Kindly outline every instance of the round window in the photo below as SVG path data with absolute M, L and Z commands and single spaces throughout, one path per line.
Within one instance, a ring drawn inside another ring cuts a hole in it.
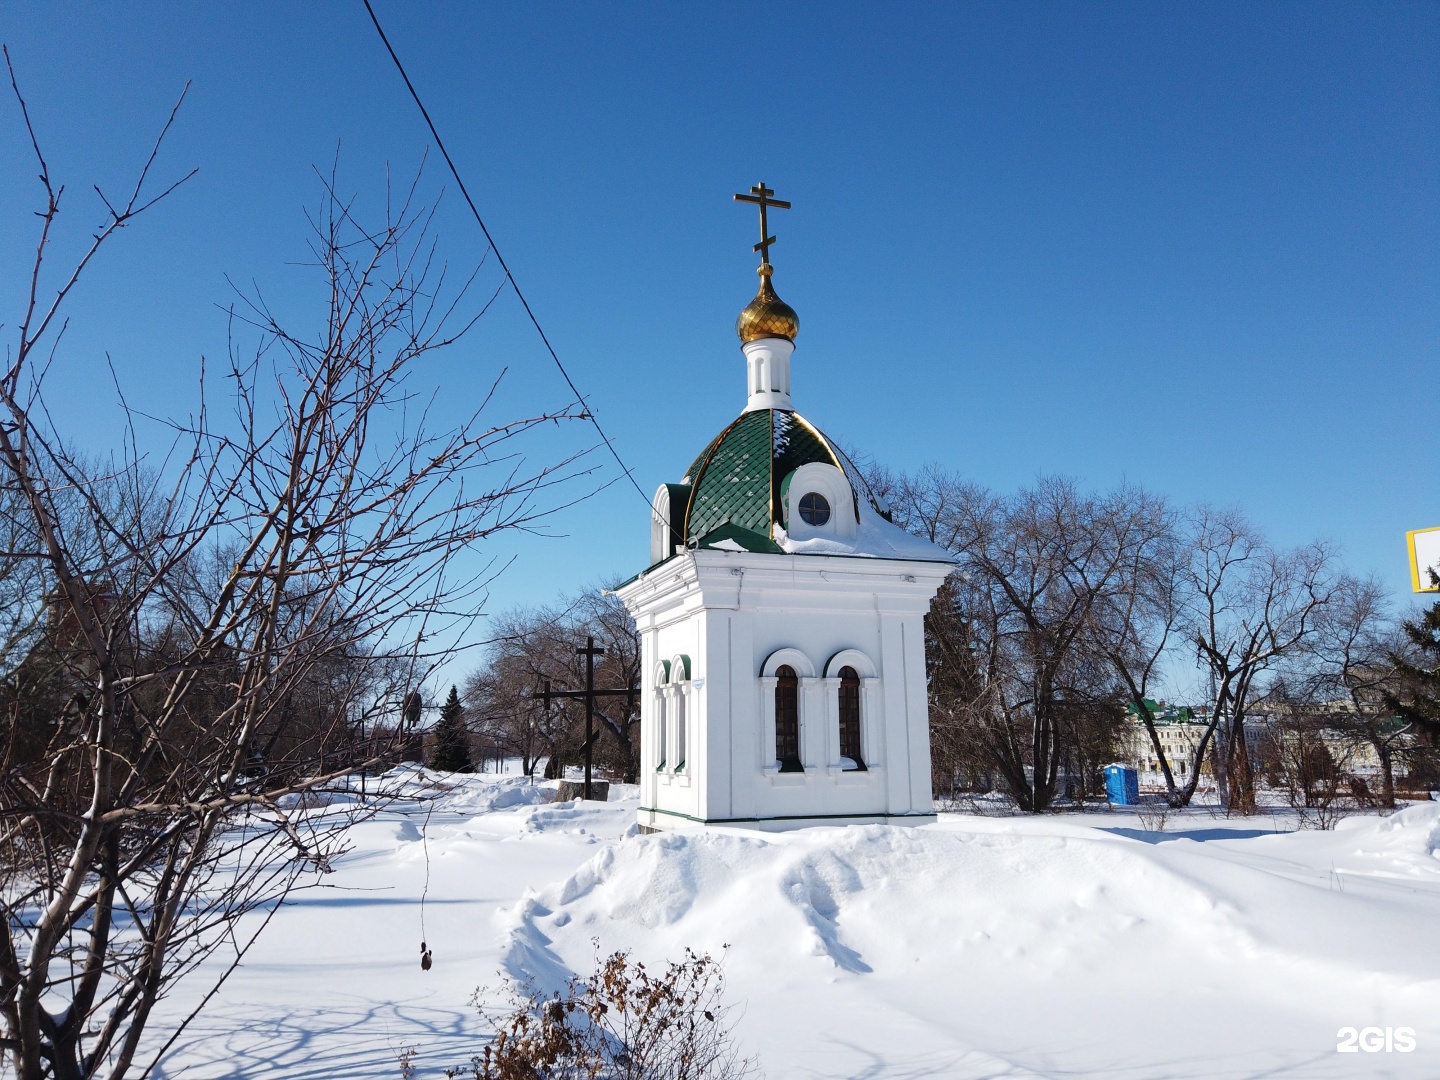
M 816 492 L 809 492 L 802 497 L 799 503 L 799 511 L 802 518 L 805 522 L 813 526 L 821 526 L 827 523 L 831 514 L 830 506 L 824 496 Z

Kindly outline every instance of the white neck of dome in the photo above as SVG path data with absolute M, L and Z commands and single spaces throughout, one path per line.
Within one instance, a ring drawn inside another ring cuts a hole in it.
M 795 346 L 789 339 L 776 337 L 765 337 L 746 343 L 742 347 L 747 359 L 748 399 L 745 412 L 769 409 L 791 409 L 790 390 L 790 359 Z

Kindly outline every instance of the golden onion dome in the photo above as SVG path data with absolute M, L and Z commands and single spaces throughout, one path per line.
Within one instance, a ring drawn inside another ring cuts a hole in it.
M 766 262 L 757 270 L 761 277 L 761 285 L 755 297 L 742 311 L 737 318 L 736 331 L 742 342 L 746 343 L 767 337 L 781 337 L 793 341 L 798 333 L 799 322 L 797 313 L 776 295 L 770 279 L 774 269 Z

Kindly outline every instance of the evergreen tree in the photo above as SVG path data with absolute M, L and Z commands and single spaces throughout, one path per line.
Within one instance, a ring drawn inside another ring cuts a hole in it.
M 440 712 L 440 717 L 434 730 L 434 743 L 429 767 L 437 770 L 455 772 L 474 772 L 474 766 L 470 756 L 470 748 L 464 720 L 464 709 L 460 702 L 456 687 L 452 686 L 448 697 Z
M 1399 693 L 1385 693 L 1386 702 L 1420 732 L 1426 735 L 1432 747 L 1440 747 L 1440 602 L 1437 602 L 1416 621 L 1403 623 L 1404 634 L 1412 647 L 1408 655 L 1393 656 Z

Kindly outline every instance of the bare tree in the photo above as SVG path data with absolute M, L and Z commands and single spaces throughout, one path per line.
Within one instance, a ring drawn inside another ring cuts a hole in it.
M 549 724 L 550 716 L 532 696 L 539 683 L 524 649 L 504 648 L 501 644 L 530 636 L 518 613 L 512 610 L 490 621 L 496 637 L 489 646 L 488 658 L 481 668 L 466 679 L 462 699 L 466 705 L 470 730 L 483 742 L 505 756 L 520 757 L 523 774 L 531 777 L 547 755 L 553 757 L 557 739 Z
M 528 774 L 545 757 L 547 778 L 561 777 L 565 767 L 578 761 L 584 752 L 583 705 L 574 701 L 555 701 L 547 711 L 533 697 L 547 681 L 555 691 L 584 688 L 584 663 L 575 650 L 590 635 L 606 653 L 595 661 L 596 687 L 611 689 L 637 687 L 635 696 L 613 695 L 597 699 L 595 715 L 606 738 L 596 742 L 597 760 L 628 783 L 635 783 L 639 763 L 640 683 L 640 639 L 629 613 L 607 589 L 588 589 L 551 607 L 519 609 L 498 616 L 485 663 L 467 680 L 465 695 L 476 723 L 494 739 L 515 749 Z
M 1135 531 L 1128 548 L 1131 561 L 1126 571 L 1101 599 L 1085 648 L 1104 658 L 1114 672 L 1133 712 L 1146 731 L 1165 783 L 1167 804 L 1174 809 L 1188 804 L 1198 781 L 1198 767 L 1187 770 L 1190 778 L 1184 786 L 1176 784 L 1175 771 L 1158 730 L 1151 702 L 1167 665 L 1183 642 L 1178 633 L 1189 605 L 1191 580 L 1187 572 L 1192 552 L 1175 516 L 1161 500 L 1155 498 L 1135 523 Z
M 1337 736 L 1334 718 L 1309 707 L 1309 703 L 1295 699 L 1282 682 L 1270 696 L 1270 704 L 1277 710 L 1259 740 L 1256 757 L 1273 782 L 1284 794 L 1291 807 L 1298 811 L 1301 824 L 1330 829 L 1354 802 L 1346 796 L 1347 781 L 1352 781 L 1352 747 Z
M 7 762 L 0 813 L 0 1012 L 4 1050 L 19 1080 L 147 1074 L 180 1031 L 146 1032 L 155 1005 L 173 984 L 225 944 L 236 964 L 265 921 L 238 919 L 328 869 L 350 815 L 309 816 L 294 803 L 388 760 L 393 749 L 370 736 L 448 652 L 484 590 L 450 571 L 451 558 L 494 533 L 534 521 L 562 473 L 525 465 L 515 440 L 550 416 L 489 424 L 479 409 L 455 424 L 431 424 L 427 403 L 409 388 L 419 359 L 455 341 L 479 316 L 438 263 L 417 185 L 400 192 L 378 227 L 364 228 L 329 179 L 311 245 L 328 308 L 315 335 L 288 330 L 257 295 L 244 296 L 232 314 L 231 350 L 223 375 L 231 410 L 217 414 L 202 381 L 199 413 L 171 426 L 172 447 L 160 466 L 143 468 L 136 438 L 102 470 L 70 450 L 47 405 L 45 377 L 74 286 L 106 242 L 178 185 L 152 193 L 150 174 L 161 145 L 158 141 L 128 199 L 104 202 L 106 217 L 84 254 L 51 285 L 48 256 L 62 204 L 21 99 L 44 193 L 29 289 L 0 385 L 0 488 L 11 501 L 17 546 L 4 557 L 44 584 L 42 607 L 26 619 L 42 626 L 59 685 L 47 746 L 38 760 Z
M 1178 629 L 1187 604 L 1189 550 L 1176 517 L 1160 497 L 1139 497 L 1135 513 L 1120 518 L 1125 534 L 1126 569 L 1103 594 L 1090 625 L 1084 650 L 1102 658 L 1112 669 L 1134 714 L 1144 728 L 1165 780 L 1165 796 L 1168 806 L 1184 806 L 1195 787 L 1189 784 L 1183 792 L 1175 782 L 1175 772 L 1155 723 L 1150 701 L 1164 673 L 1165 662 L 1174 656 Z
M 1297 680 L 1307 701 L 1328 708 L 1325 719 L 1331 729 L 1371 748 L 1380 766 L 1380 806 L 1395 807 L 1395 765 L 1412 751 L 1416 742 L 1413 723 L 1397 715 L 1385 696 L 1396 688 L 1399 678 L 1391 656 L 1402 647 L 1396 624 L 1390 612 L 1387 592 L 1377 580 L 1344 577 L 1338 582 L 1333 599 L 1319 623 L 1315 646 L 1310 652 L 1311 662 Z
M 960 568 L 937 597 L 927 624 L 937 761 L 962 770 L 977 746 L 1023 809 L 1048 807 L 1063 762 L 1084 773 L 1088 747 L 1104 748 L 1108 705 L 1118 697 L 1133 706 L 1160 764 L 1170 806 L 1187 806 L 1198 787 L 1207 753 L 1214 753 L 1224 802 L 1245 810 L 1255 802 L 1244 720 L 1278 665 L 1314 648 L 1340 585 L 1330 551 L 1319 543 L 1286 552 L 1273 548 L 1239 514 L 1201 509 L 1182 521 L 1157 497 L 1126 487 L 1104 496 L 1081 495 L 1068 480 L 1048 480 L 1008 498 L 991 494 L 933 466 L 911 477 L 874 470 L 870 482 L 889 499 L 896 523 L 955 552 Z M 1147 702 L 1180 649 L 1195 648 L 1213 678 L 1212 708 L 1179 781 Z
M 558 608 L 524 608 L 503 612 L 490 621 L 495 635 L 487 646 L 486 661 L 466 681 L 463 695 L 475 730 L 510 748 L 509 752 L 521 757 L 524 771 L 529 776 L 544 761 L 546 778 L 562 777 L 565 766 L 578 760 L 583 752 L 583 731 L 578 729 L 573 711 L 560 707 L 545 708 L 536 696 L 547 680 L 555 681 L 554 689 L 567 689 L 566 677 L 574 668 L 574 642 L 565 623 L 569 606 Z
M 936 796 L 955 802 L 965 790 L 988 792 L 995 786 L 995 761 L 984 739 L 976 735 L 989 718 L 993 704 L 990 697 L 986 651 L 962 605 L 963 594 L 955 577 L 946 580 L 933 601 L 926 619 L 926 654 L 929 680 L 932 787 Z
M 959 719 L 988 756 L 1007 789 L 1024 810 L 1042 811 L 1055 799 L 1061 768 L 1069 760 L 1081 774 L 1072 778 L 1082 791 L 1094 761 L 1113 743 L 1118 695 L 1113 673 L 1094 660 L 1094 622 L 1109 610 L 1167 526 L 1164 503 L 1140 491 L 1124 487 L 1103 497 L 1083 494 L 1069 480 L 1050 478 L 1007 498 L 995 495 L 931 468 L 914 478 L 877 478 L 889 490 L 896 522 L 954 551 L 960 570 L 931 614 L 932 688 L 956 695 L 944 701 L 936 693 L 933 711 L 945 722 Z
M 582 629 L 606 649 L 605 656 L 598 660 L 596 672 L 597 685 L 614 689 L 635 688 L 637 692 L 630 696 L 614 695 L 597 700 L 595 715 L 611 738 L 616 754 L 616 765 L 624 783 L 636 783 L 640 761 L 639 735 L 641 719 L 639 689 L 641 678 L 641 639 L 633 619 L 622 603 L 607 589 L 586 591 L 576 608 L 576 634 Z
M 1187 803 L 1199 780 L 1201 764 L 1213 738 L 1220 739 L 1217 760 L 1222 801 L 1227 809 L 1247 814 L 1255 808 L 1254 777 L 1245 723 L 1253 703 L 1265 692 L 1264 678 L 1283 660 L 1314 644 L 1324 617 L 1336 598 L 1337 585 L 1332 553 L 1319 542 L 1286 552 L 1273 548 L 1239 512 L 1202 509 L 1194 514 L 1186 586 L 1191 601 L 1185 628 L 1210 676 L 1212 688 L 1211 712 L 1194 752 L 1194 766 L 1181 795 Z

